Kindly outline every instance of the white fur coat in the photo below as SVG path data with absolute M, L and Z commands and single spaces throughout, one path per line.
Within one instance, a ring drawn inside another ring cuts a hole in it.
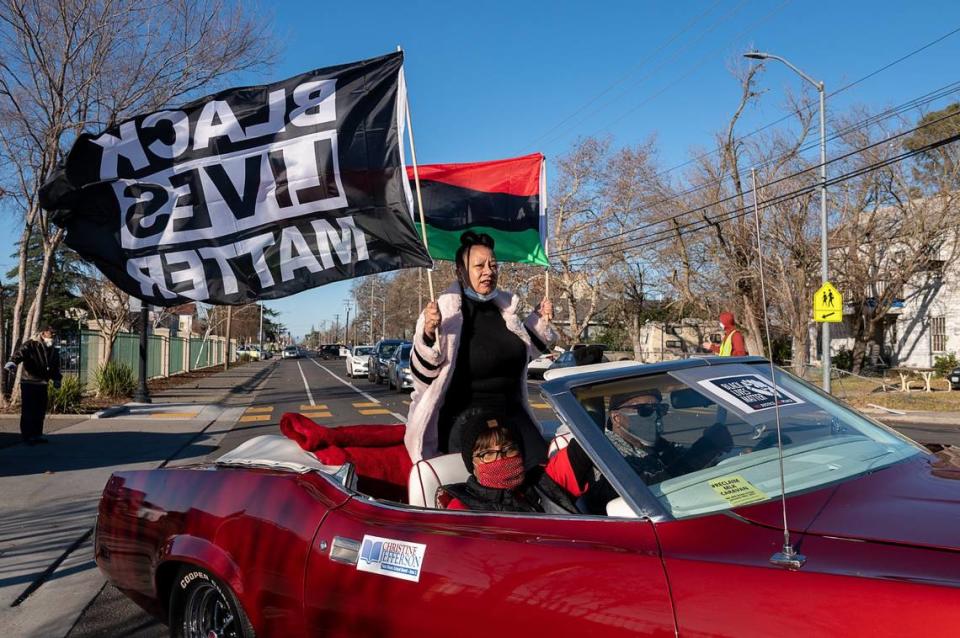
M 415 355 L 423 364 L 421 372 L 433 380 L 427 384 L 414 374 L 414 387 L 406 424 L 405 445 L 413 462 L 438 455 L 438 418 L 445 394 L 452 380 L 459 346 L 463 319 L 461 312 L 461 294 L 459 285 L 455 284 L 437 298 L 442 320 L 433 346 L 427 346 L 423 339 L 424 315 L 419 316 L 413 340 Z M 500 291 L 493 301 L 500 309 L 507 328 L 527 344 L 529 359 L 541 354 L 533 344 L 517 314 L 519 297 L 509 292 Z M 533 311 L 524 323 L 549 349 L 556 341 L 556 334 L 550 324 L 537 313 Z M 528 404 L 526 365 L 523 375 L 516 381 L 520 384 L 524 408 L 528 411 L 532 423 L 538 423 Z

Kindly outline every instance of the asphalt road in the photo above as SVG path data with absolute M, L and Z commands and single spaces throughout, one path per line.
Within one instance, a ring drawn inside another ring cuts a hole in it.
M 299 412 L 310 415 L 318 422 L 333 425 L 397 423 L 405 417 L 409 406 L 409 392 L 390 391 L 385 384 L 378 385 L 368 382 L 366 378 L 347 379 L 344 361 L 305 358 L 280 361 L 264 384 L 250 398 L 249 404 L 230 432 L 221 440 L 220 447 L 207 457 L 214 458 L 261 434 L 279 434 L 279 419 L 284 412 Z M 68 638 L 91 638 L 103 636 L 126 637 L 160 637 L 168 635 L 167 628 L 145 613 L 111 586 L 106 585 L 84 612 L 70 633 Z M 960 424 L 951 426 L 917 423 L 909 426 L 891 424 L 897 429 L 921 442 L 960 445 Z M 548 406 L 540 401 L 536 382 L 529 385 L 532 408 L 541 420 L 551 420 L 555 418 Z

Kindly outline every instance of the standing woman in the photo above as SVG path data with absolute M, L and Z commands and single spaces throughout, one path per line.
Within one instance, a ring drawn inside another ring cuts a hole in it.
M 21 391 L 21 412 L 20 429 L 23 442 L 28 445 L 49 442 L 42 435 L 48 396 L 48 381 L 53 381 L 55 387 L 59 388 L 61 381 L 59 354 L 54 348 L 54 329 L 48 325 L 37 335 L 23 343 L 4 367 L 14 373 L 18 364 L 23 364 L 20 387 Z
M 528 404 L 527 365 L 531 359 L 548 350 L 557 339 L 551 324 L 553 303 L 545 299 L 523 324 L 517 315 L 518 295 L 497 289 L 498 270 L 493 239 L 488 235 L 469 231 L 460 236 L 461 244 L 455 256 L 458 281 L 425 308 L 417 323 L 411 356 L 411 371 L 414 378 L 414 390 L 406 424 L 405 445 L 413 461 L 459 450 L 461 437 L 452 426 L 466 409 L 476 407 L 498 410 L 518 417 L 525 451 L 525 463 L 532 467 L 546 460 L 546 445 L 540 428 Z

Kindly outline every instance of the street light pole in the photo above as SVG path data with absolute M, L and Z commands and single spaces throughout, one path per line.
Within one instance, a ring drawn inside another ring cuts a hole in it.
M 779 56 L 759 51 L 753 51 L 743 54 L 745 58 L 760 60 L 772 59 L 781 62 L 815 87 L 819 94 L 820 161 L 821 203 L 820 227 L 821 233 L 821 283 L 826 284 L 829 280 L 828 254 L 827 199 L 826 168 L 826 137 L 825 114 L 825 86 L 823 82 L 815 80 L 787 60 Z M 831 378 L 832 358 L 830 348 L 830 324 L 825 321 L 822 325 L 822 357 L 823 365 L 822 386 L 825 392 L 831 393 Z

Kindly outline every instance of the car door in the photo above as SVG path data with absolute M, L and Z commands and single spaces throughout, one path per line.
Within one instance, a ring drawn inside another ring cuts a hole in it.
M 433 510 L 395 506 L 357 496 L 326 517 L 310 550 L 304 594 L 305 623 L 312 636 L 452 636 L 459 638 L 523 635 L 675 636 L 673 608 L 652 523 L 645 520 L 601 517 L 503 514 Z

